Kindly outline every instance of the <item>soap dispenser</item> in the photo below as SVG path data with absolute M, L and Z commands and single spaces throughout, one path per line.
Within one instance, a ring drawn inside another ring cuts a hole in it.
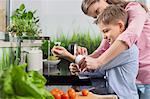
M 42 51 L 40 49 L 36 48 L 32 48 L 29 52 L 27 56 L 28 65 L 27 70 L 30 71 L 32 70 L 37 71 L 42 74 L 43 72 L 43 61 L 42 56 L 43 58 Z

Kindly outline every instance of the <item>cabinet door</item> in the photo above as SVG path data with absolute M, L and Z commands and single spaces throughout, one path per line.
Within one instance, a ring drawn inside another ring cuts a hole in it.
M 6 4 L 7 0 L 0 0 L 0 31 L 2 32 L 6 32 Z

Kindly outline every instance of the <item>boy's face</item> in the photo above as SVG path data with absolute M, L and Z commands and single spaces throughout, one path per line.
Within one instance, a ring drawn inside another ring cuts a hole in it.
M 112 44 L 117 38 L 124 30 L 124 24 L 122 22 L 115 24 L 110 24 L 106 25 L 101 22 L 99 25 L 98 23 L 98 25 L 100 29 L 103 33 L 104 34 L 104 38 L 109 40 L 109 43 Z

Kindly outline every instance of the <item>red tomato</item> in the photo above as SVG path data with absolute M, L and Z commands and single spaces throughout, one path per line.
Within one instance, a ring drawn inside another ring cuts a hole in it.
M 76 93 L 74 92 L 70 92 L 69 95 L 69 99 L 75 99 L 76 97 Z
M 76 93 L 74 89 L 73 88 L 69 88 L 68 91 L 67 91 L 70 99 L 75 99 L 76 95 Z
M 64 93 L 61 97 L 61 99 L 69 99 L 69 97 L 67 93 Z
M 70 92 L 74 92 L 76 91 L 72 88 L 69 88 L 67 92 L 68 92 L 69 95 Z
M 55 88 L 51 89 L 57 92 L 60 90 L 57 88 Z
M 59 95 L 63 95 L 65 93 L 61 90 L 57 91 L 61 94 Z
M 54 99 L 61 99 L 61 95 L 59 93 L 55 93 L 53 96 L 56 98 Z
M 61 93 L 59 89 L 57 88 L 55 88 L 50 91 L 50 92 L 55 98 L 56 99 L 61 99 Z
M 53 90 L 52 90 L 49 92 L 53 95 L 57 92 Z
M 82 95 L 85 96 L 87 96 L 89 92 L 87 89 L 83 89 L 82 91 Z

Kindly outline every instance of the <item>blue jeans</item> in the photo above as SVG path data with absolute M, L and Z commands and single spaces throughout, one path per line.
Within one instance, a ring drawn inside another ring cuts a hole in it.
M 139 95 L 139 99 L 150 99 L 150 84 L 137 84 L 137 87 Z

